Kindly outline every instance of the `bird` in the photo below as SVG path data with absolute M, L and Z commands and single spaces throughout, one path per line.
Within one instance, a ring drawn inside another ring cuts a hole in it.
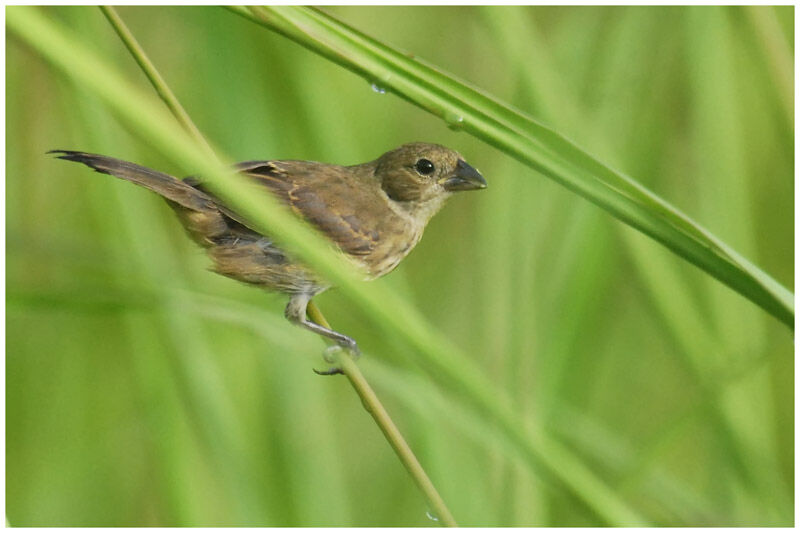
M 485 189 L 488 183 L 458 152 L 437 144 L 416 142 L 402 145 L 367 163 L 345 166 L 302 160 L 252 160 L 233 165 L 234 170 L 265 189 L 320 231 L 371 280 L 388 274 L 404 259 L 420 240 L 429 221 L 455 192 Z M 212 270 L 226 277 L 290 296 L 284 312 L 287 320 L 335 342 L 356 357 L 361 352 L 353 338 L 310 320 L 305 312 L 311 299 L 332 286 L 311 269 L 294 259 L 211 192 L 201 176 L 192 176 L 182 179 L 121 159 L 81 151 L 50 150 L 57 158 L 84 164 L 95 171 L 128 181 L 157 193 L 167 201 L 192 239 L 206 250 L 213 263 Z M 341 369 L 333 368 L 322 374 L 341 374 Z

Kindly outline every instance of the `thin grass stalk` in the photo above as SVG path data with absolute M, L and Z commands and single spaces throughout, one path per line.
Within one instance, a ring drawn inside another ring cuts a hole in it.
M 339 365 L 360 397 L 365 408 L 375 421 L 420 490 L 428 501 L 437 520 L 441 521 L 442 525 L 449 527 L 458 527 L 457 523 L 425 471 L 386 410 L 352 358 L 346 355 L 342 356 L 336 353 L 334 362 Z M 325 327 L 330 328 L 329 324 L 316 305 L 310 304 L 308 311 L 309 318 Z
M 134 36 L 127 26 L 112 6 L 98 6 L 125 45 L 135 60 L 149 80 L 159 96 L 169 108 L 175 118 L 181 125 L 210 156 L 216 157 L 215 152 L 178 100 Z
M 767 5 L 744 6 L 747 17 L 753 28 L 772 77 L 775 92 L 782 108 L 782 117 L 790 131 L 794 131 L 794 80 L 793 57 L 792 51 L 781 28 L 775 12 L 776 7 Z

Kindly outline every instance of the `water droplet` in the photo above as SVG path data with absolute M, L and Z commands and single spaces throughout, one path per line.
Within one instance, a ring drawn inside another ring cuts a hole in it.
M 430 511 L 426 511 L 426 517 L 432 521 L 437 522 L 439 521 L 439 518 Z
M 455 113 L 446 112 L 444 118 L 448 126 L 451 130 L 460 130 L 463 126 L 463 117 Z
M 380 94 L 384 94 L 386 93 L 386 89 L 382 87 L 375 83 L 372 83 L 371 86 L 372 90 L 376 93 Z

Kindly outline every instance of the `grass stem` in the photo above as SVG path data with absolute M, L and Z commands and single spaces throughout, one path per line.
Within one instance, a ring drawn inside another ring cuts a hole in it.
M 198 143 L 209 155 L 216 158 L 215 152 L 211 146 L 196 126 L 136 39 L 112 6 L 99 6 L 105 16 L 151 83 L 159 96 L 164 102 L 181 125 Z
M 352 358 L 348 356 L 338 356 L 336 362 L 341 368 L 356 392 L 360 397 L 365 408 L 373 418 L 402 463 L 426 498 L 434 515 L 446 527 L 458 527 L 457 523 L 427 474 L 386 410 Z M 325 317 L 314 303 L 310 302 L 307 308 L 307 313 L 310 319 L 327 328 L 331 327 Z

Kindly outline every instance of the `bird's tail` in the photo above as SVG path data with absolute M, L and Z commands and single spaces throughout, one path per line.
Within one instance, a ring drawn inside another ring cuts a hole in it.
M 172 176 L 129 162 L 106 156 L 76 151 L 60 150 L 53 150 L 48 152 L 55 154 L 61 159 L 82 163 L 100 173 L 108 174 L 134 183 L 155 192 L 170 201 L 188 209 L 201 212 L 216 211 L 214 201 L 205 193 Z

